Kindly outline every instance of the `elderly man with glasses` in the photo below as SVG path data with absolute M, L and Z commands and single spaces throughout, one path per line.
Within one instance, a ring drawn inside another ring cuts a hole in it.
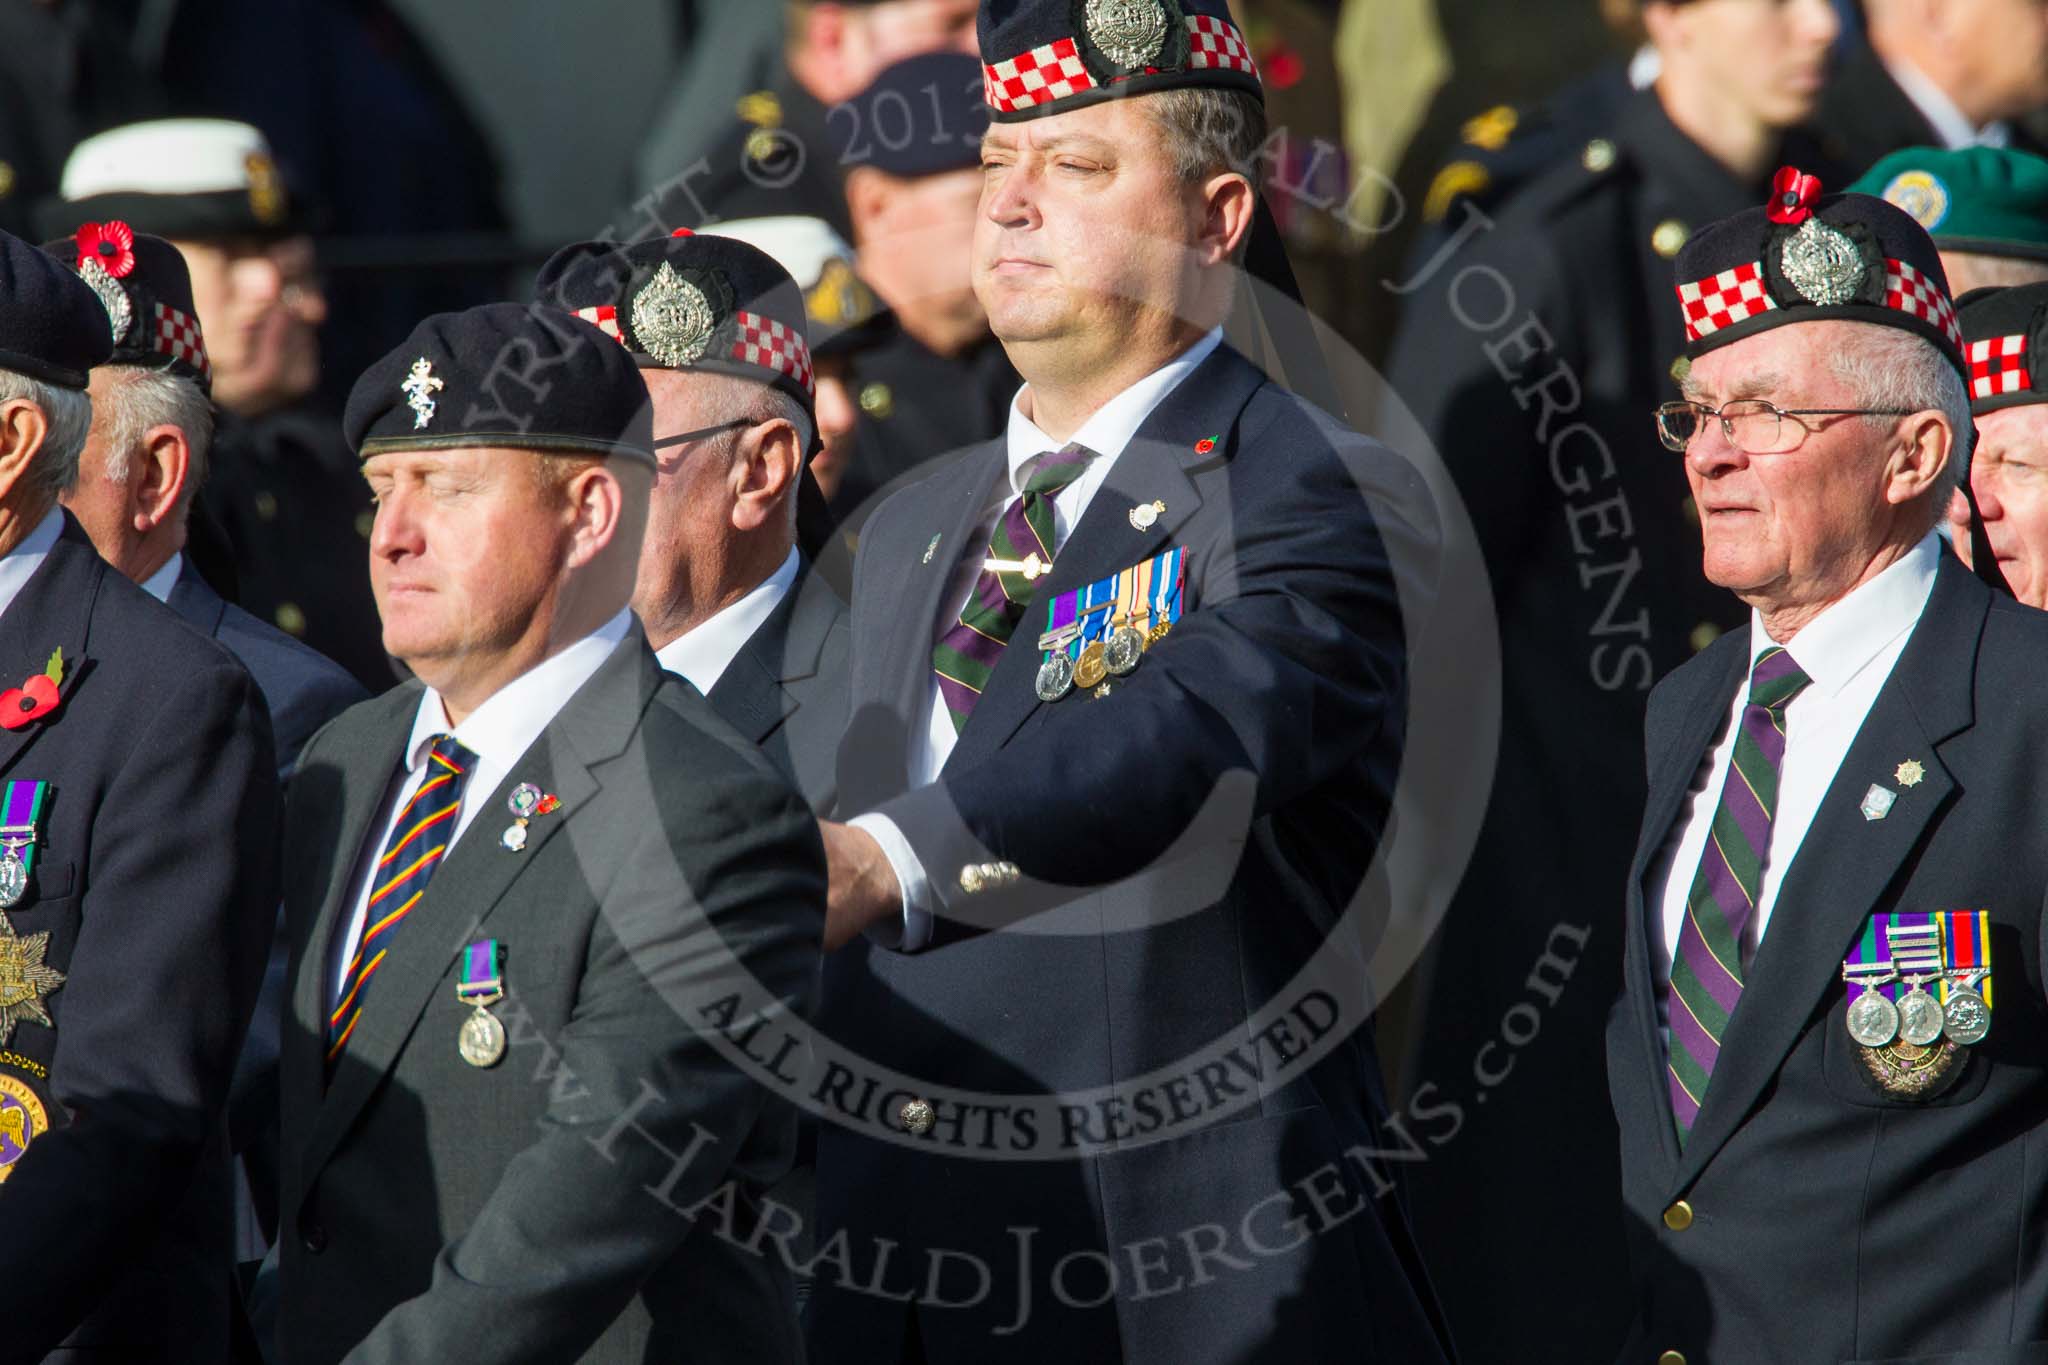
M 1626 1360 L 1800 1362 L 1933 1357 L 1982 1363 L 2029 1359 L 2048 1349 L 2048 1260 L 2038 1236 L 2048 1179 L 2034 1149 L 2048 1091 L 2031 1045 L 2045 1019 L 2038 983 L 2048 832 L 2028 808 L 2048 749 L 2048 711 L 2025 702 L 2048 641 L 2048 622 L 1977 582 L 1936 532 L 1965 455 L 1970 426 L 1964 345 L 1933 243 L 1907 215 L 1868 195 L 1821 196 L 1818 181 L 1787 168 L 1766 205 L 1703 230 L 1677 259 L 1678 296 L 1689 336 L 1678 401 L 1656 411 L 1658 433 L 1681 459 L 1701 513 L 1705 576 L 1748 605 L 1750 619 L 1658 685 L 1648 711 L 1649 802 L 1627 891 L 1625 991 L 1608 1029 L 1608 1075 L 1620 1128 L 1637 1316 Z

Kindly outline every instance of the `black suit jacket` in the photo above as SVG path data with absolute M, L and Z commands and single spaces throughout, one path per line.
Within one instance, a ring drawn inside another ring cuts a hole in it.
M 1816 123 L 1829 150 L 1853 178 L 1862 174 L 1885 155 L 1910 147 L 1938 147 L 1944 144 L 1926 116 L 1897 83 L 1866 41 L 1857 38 L 1846 45 L 1823 95 Z M 2017 122 L 2011 127 L 2012 147 L 2039 155 L 2045 149 Z
M 293 783 L 286 835 L 292 994 L 282 1057 L 284 1179 L 278 1345 L 292 1363 L 583 1361 L 619 1365 L 683 1358 L 791 1362 L 801 1359 L 788 1271 L 775 1256 L 742 1250 L 761 1192 L 789 1167 L 796 1117 L 714 1026 L 808 1007 L 825 890 L 816 821 L 756 751 L 719 721 L 696 691 L 661 670 L 636 626 L 494 791 L 465 794 L 482 805 L 401 930 L 330 1085 L 322 1086 L 331 943 L 346 914 L 359 855 L 374 838 L 422 692 L 415 682 L 347 712 L 309 743 Z M 463 944 L 489 936 L 504 945 L 508 1056 L 487 1070 L 460 1060 L 456 965 Z M 560 797 L 561 810 L 535 819 L 522 852 L 500 846 L 510 790 L 526 781 Z
M 1078 692 L 1051 706 L 1036 698 L 1038 607 L 1006 648 L 938 783 L 910 789 L 905 759 L 931 687 L 931 651 L 950 581 L 1007 461 L 1000 440 L 967 452 L 891 498 L 865 527 L 856 564 L 854 710 L 841 764 L 841 810 L 886 812 L 911 841 L 946 912 L 930 948 L 908 955 L 859 942 L 828 960 L 821 1032 L 890 1076 L 873 1091 L 840 1081 L 841 1121 L 820 1123 L 819 1244 L 845 1231 L 854 1249 L 850 1276 L 818 1274 L 808 1330 L 817 1362 L 912 1359 L 912 1333 L 932 1362 L 1340 1360 L 1428 1362 L 1442 1353 L 1400 1211 L 1344 1153 L 1379 1145 L 1380 1088 L 1368 1028 L 1348 1032 L 1317 1063 L 1272 1064 L 1240 1086 L 1216 1063 L 1217 1091 L 1191 1078 L 1106 1117 L 1088 1094 L 1179 1068 L 1218 1037 L 1253 1038 L 1252 1021 L 1340 922 L 1382 834 L 1405 721 L 1405 653 L 1389 545 L 1408 569 L 1433 560 L 1434 508 L 1409 467 L 1275 385 L 1224 346 L 1162 403 L 1119 457 L 1038 588 L 1041 602 L 1181 545 L 1187 551 L 1186 615 L 1105 698 Z M 1188 1263 L 1181 1229 L 1238 1228 L 1258 1201 L 1307 1178 L 1326 1179 L 1349 1220 L 1212 1281 Z M 1099 1280 L 1058 1291 L 1047 1277 L 1063 1257 L 1124 1256 L 1137 1243 L 1161 1250 L 1155 1283 L 1196 1281 L 1188 1293 L 1152 1292 L 1129 1278 L 1103 1303 Z M 1080 1106 L 1082 1124 L 1025 1131 L 1005 1106 L 1051 1094 Z M 922 1138 L 906 1133 L 903 1088 L 927 1087 L 938 1119 Z M 892 1291 L 929 1274 L 939 1290 L 915 1307 L 851 1287 L 870 1278 Z M 992 1271 L 988 1293 L 960 1308 L 974 1283 L 946 1253 L 975 1257 Z M 1022 869 L 1015 881 L 982 885 L 962 871 L 992 860 Z M 1192 1106 L 1168 1139 L 1161 1109 L 1178 1094 Z M 1157 501 L 1166 509 L 1141 530 L 1130 509 Z M 983 932 L 957 919 L 970 914 L 1017 931 Z M 994 1092 L 974 1110 L 961 1092 Z
M 169 596 L 168 605 L 198 631 L 217 640 L 243 663 L 262 694 L 272 722 L 281 781 L 287 780 L 305 743 L 322 725 L 369 695 L 353 676 L 322 654 L 220 597 L 187 559 Z
M 260 696 L 241 664 L 105 564 L 68 513 L 63 535 L 0 621 L 0 679 L 16 686 L 62 646 L 66 663 L 60 708 L 24 729 L 0 732 L 0 780 L 46 780 L 52 787 L 29 894 L 7 914 L 18 935 L 49 934 L 46 962 L 67 978 L 45 1001 L 53 1026 L 20 1021 L 0 1058 L 0 1074 L 34 1089 L 56 1128 L 31 1140 L 0 1192 L 0 1321 L 7 1323 L 9 1359 L 37 1361 L 63 1344 L 89 1359 L 178 1362 L 230 1358 L 232 1210 L 226 1115 L 231 1072 L 247 1026 L 274 920 L 278 792 L 272 743 Z
M 1788 867 L 1688 1144 L 1679 1151 L 1666 1089 L 1650 954 L 1663 951 L 1661 911 L 1646 880 L 1748 670 L 1748 631 L 1734 632 L 1657 687 L 1646 722 L 1650 796 L 1627 893 L 1626 991 L 1608 1026 L 1607 1059 L 1618 1120 L 1638 1317 L 1627 1361 L 1678 1349 L 1690 1359 L 1761 1364 L 1940 1360 L 1945 1365 L 2030 1365 L 2048 1359 L 2048 1026 L 2042 995 L 2044 898 L 2048 898 L 2048 834 L 2035 799 L 2048 759 L 2048 710 L 2037 702 L 2041 659 L 2048 656 L 2048 616 L 1993 594 L 1945 552 L 1932 596 Z M 1919 1103 L 1889 1098 L 1863 1079 L 1845 1024 L 1841 962 L 1870 916 L 1891 911 L 1990 910 L 1996 1009 L 1991 1032 L 1943 1091 Z M 1883 820 L 1867 821 L 1858 808 L 1872 783 L 1894 790 L 1897 800 Z M 1674 1232 L 1663 1215 L 1680 1198 L 1690 1204 L 1692 1224 Z M 1908 758 L 1924 766 L 1925 780 L 1905 788 L 1892 774 Z
M 822 578 L 810 572 L 806 562 L 782 600 L 726 668 L 707 695 L 713 709 L 742 736 L 754 742 L 816 812 L 830 813 L 837 796 L 837 748 L 846 726 L 851 645 L 845 605 Z

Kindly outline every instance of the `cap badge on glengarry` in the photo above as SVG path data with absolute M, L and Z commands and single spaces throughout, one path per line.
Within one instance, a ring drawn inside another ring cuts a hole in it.
M 717 323 L 705 294 L 664 262 L 635 296 L 631 308 L 631 324 L 639 349 L 670 368 L 697 362 L 705 353 Z
M 426 428 L 436 412 L 437 404 L 430 395 L 444 388 L 444 381 L 431 373 L 432 366 L 430 361 L 422 356 L 413 362 L 408 377 L 400 385 L 401 391 L 407 395 L 407 404 L 415 414 L 414 430 Z
M 1856 298 L 1864 288 L 1866 266 L 1857 244 L 1844 233 L 1811 216 L 1782 244 L 1781 263 L 1784 276 L 1807 302 L 1823 306 L 1846 304 Z
M 1168 30 L 1168 15 L 1158 0 L 1086 0 L 1084 19 L 1088 37 L 1095 47 L 1119 66 L 1126 68 L 1142 68 L 1153 64 L 1164 45 Z

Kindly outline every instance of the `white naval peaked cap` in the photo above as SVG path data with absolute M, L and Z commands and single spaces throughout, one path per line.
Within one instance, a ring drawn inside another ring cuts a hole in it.
M 251 159 L 269 163 L 273 154 L 265 136 L 252 125 L 223 119 L 184 118 L 129 124 L 89 137 L 75 147 L 65 165 L 59 186 L 62 199 L 74 201 L 111 193 L 178 195 L 246 191 L 251 187 Z
M 699 229 L 700 235 L 724 237 L 742 241 L 769 255 L 791 275 L 800 288 L 808 292 L 819 282 L 831 260 L 853 262 L 854 250 L 824 219 L 802 215 L 779 215 L 725 221 Z

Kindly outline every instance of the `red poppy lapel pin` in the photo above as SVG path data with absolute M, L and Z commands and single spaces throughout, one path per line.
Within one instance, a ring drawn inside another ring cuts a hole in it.
M 47 716 L 57 708 L 61 699 L 60 690 L 64 668 L 62 648 L 53 651 L 44 672 L 28 677 L 21 686 L 0 692 L 0 729 L 14 730 Z

